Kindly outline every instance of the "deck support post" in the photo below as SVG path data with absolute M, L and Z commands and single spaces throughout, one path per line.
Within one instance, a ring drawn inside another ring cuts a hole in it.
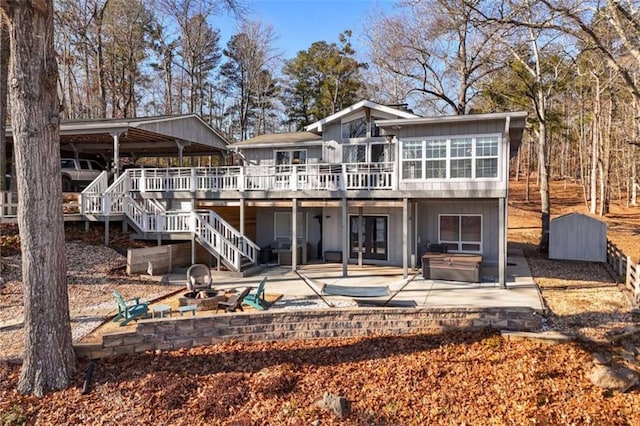
M 239 222 L 240 230 L 239 228 L 240 233 L 244 238 L 245 234 L 245 199 L 240 197 L 239 202 L 239 216 L 240 224 Z
M 342 276 L 347 278 L 348 274 L 348 264 L 349 248 L 348 250 L 349 242 L 348 203 L 347 198 L 343 197 L 341 200 L 342 226 L 342 234 L 343 238 L 342 243 Z
M 196 263 L 196 240 L 195 233 L 192 233 L 191 238 L 191 263 L 192 265 Z
M 119 140 L 120 132 L 112 132 L 111 135 L 113 139 L 113 158 L 114 166 L 113 164 L 114 170 L 114 180 L 119 177 L 120 169 Z
M 363 236 L 364 232 L 363 213 L 363 207 L 358 207 L 358 266 L 361 267 L 363 266 Z
M 412 266 L 414 270 L 419 268 L 420 257 L 418 257 L 422 255 L 418 251 L 418 240 L 417 242 L 418 234 L 418 203 L 414 201 L 413 206 L 413 226 L 412 247 L 412 251 L 413 255 L 412 260 Z
M 409 255 L 408 246 L 408 241 L 409 231 L 408 233 L 409 225 L 409 215 L 408 198 L 403 198 L 403 208 L 402 212 L 403 216 L 402 239 L 403 243 L 403 278 L 408 278 L 408 259 Z
M 507 253 L 507 236 L 505 231 L 507 223 L 506 222 L 506 207 L 505 198 L 502 197 L 498 199 L 498 229 L 499 233 L 498 238 L 498 280 L 501 288 L 506 289 L 506 275 Z
M 297 269 L 297 265 L 298 261 L 297 256 L 297 242 L 298 238 L 297 233 L 297 220 L 298 202 L 296 198 L 292 198 L 292 204 L 291 237 L 291 268 L 294 273 Z
M 107 246 L 109 245 L 109 217 L 108 215 L 105 219 L 105 228 L 104 241 L 104 245 Z

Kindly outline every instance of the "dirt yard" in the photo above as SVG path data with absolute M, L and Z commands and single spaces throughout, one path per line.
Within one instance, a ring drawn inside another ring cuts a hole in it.
M 639 371 L 638 350 L 640 346 L 639 319 L 628 299 L 603 266 L 591 263 L 550 261 L 536 250 L 540 232 L 538 196 L 535 187 L 531 187 L 532 203 L 525 203 L 523 183 L 512 183 L 509 207 L 509 245 L 523 250 L 548 309 L 545 328 L 559 331 L 575 338 L 572 344 L 547 345 L 532 341 L 510 341 L 492 332 L 323 340 L 254 344 L 228 343 L 182 351 L 149 353 L 97 362 L 91 393 L 81 395 L 87 362 L 81 362 L 71 388 L 38 399 L 19 395 L 14 390 L 20 368 L 13 362 L 0 363 L 0 424 L 113 424 L 133 419 L 140 423 L 223 425 L 307 425 L 540 424 L 544 425 L 575 424 L 634 425 L 640 417 L 640 389 L 636 386 L 625 394 L 596 387 L 589 381 L 594 351 L 618 365 Z M 119 287 L 126 296 L 129 292 L 154 294 L 162 290 L 157 284 L 111 272 L 119 257 L 107 252 L 100 255 L 112 260 L 70 271 L 75 280 L 69 288 L 73 312 L 104 302 L 95 298 L 96 292 Z M 625 253 L 640 259 L 640 209 L 614 205 L 608 218 L 609 236 Z M 581 187 L 553 183 L 553 217 L 573 211 L 585 213 Z M 16 277 L 0 293 L 0 324 L 20 315 L 21 289 Z M 347 398 L 350 407 L 344 420 L 317 406 L 326 391 Z M 20 326 L 0 327 L 0 346 L 3 354 L 19 336 Z M 16 262 L 6 258 L 11 270 L 17 269 Z M 74 251 L 88 252 L 73 243 Z

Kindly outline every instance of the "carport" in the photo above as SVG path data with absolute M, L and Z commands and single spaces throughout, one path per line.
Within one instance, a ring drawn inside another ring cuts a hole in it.
M 143 157 L 176 157 L 181 165 L 185 156 L 191 157 L 204 156 L 217 156 L 223 163 L 229 141 L 218 131 L 201 119 L 197 114 L 188 115 L 135 118 L 70 120 L 60 121 L 60 150 L 72 153 L 74 157 L 102 156 L 106 160 L 113 160 L 114 165 L 120 165 L 122 158 L 136 159 Z M 13 136 L 11 126 L 7 126 L 6 137 L 9 148 L 12 148 Z M 13 149 L 7 149 L 8 160 Z M 119 167 L 113 172 L 118 173 Z

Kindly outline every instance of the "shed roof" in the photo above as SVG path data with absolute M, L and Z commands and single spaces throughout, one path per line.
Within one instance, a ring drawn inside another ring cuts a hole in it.
M 183 145 L 183 156 L 204 155 L 218 151 L 227 150 L 229 142 L 221 133 L 205 122 L 196 114 L 188 115 L 112 119 L 63 120 L 60 124 L 60 149 L 87 154 L 108 154 L 113 153 L 114 140 L 113 135 L 119 135 L 119 149 L 121 157 L 148 156 L 175 156 L 178 152 L 178 144 Z M 8 126 L 6 136 L 9 141 L 13 140 L 12 126 Z

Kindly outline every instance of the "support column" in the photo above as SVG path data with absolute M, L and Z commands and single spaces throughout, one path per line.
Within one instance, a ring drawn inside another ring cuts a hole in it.
M 363 207 L 359 207 L 358 210 L 358 266 L 361 267 L 363 266 L 363 231 L 364 227 L 363 218 Z
M 347 278 L 348 274 L 349 238 L 348 208 L 348 203 L 346 197 L 341 199 L 342 221 L 342 233 L 343 237 L 342 246 L 342 276 Z
M 291 227 L 292 225 L 291 234 L 292 238 L 291 239 L 291 263 L 292 271 L 295 272 L 297 268 L 297 261 L 298 263 L 297 254 L 297 219 L 298 203 L 296 198 L 292 198 L 292 214 Z
M 403 198 L 403 227 L 402 231 L 403 251 L 403 277 L 406 278 L 408 277 L 408 258 L 409 254 L 408 247 L 409 223 L 408 202 L 408 198 Z
M 112 132 L 111 135 L 112 136 L 114 145 L 113 150 L 114 173 L 114 179 L 117 179 L 119 175 L 120 169 L 119 146 L 119 137 L 120 133 L 118 132 Z
M 108 215 L 105 219 L 105 223 L 104 227 L 105 231 L 104 238 L 104 245 L 107 246 L 109 245 L 109 217 Z
M 413 208 L 413 227 L 412 250 L 414 252 L 413 263 L 413 268 L 416 269 L 420 267 L 421 258 L 421 254 L 418 250 L 418 242 L 417 238 L 418 234 L 418 203 L 414 201 Z
M 505 198 L 498 198 L 498 228 L 499 232 L 498 241 L 498 280 L 501 288 L 506 289 L 506 270 L 507 260 L 506 251 L 507 245 L 506 224 L 506 207 Z
M 244 198 L 240 198 L 239 203 L 239 215 L 240 225 L 239 223 L 240 228 L 239 230 L 241 235 L 245 237 L 245 200 Z

